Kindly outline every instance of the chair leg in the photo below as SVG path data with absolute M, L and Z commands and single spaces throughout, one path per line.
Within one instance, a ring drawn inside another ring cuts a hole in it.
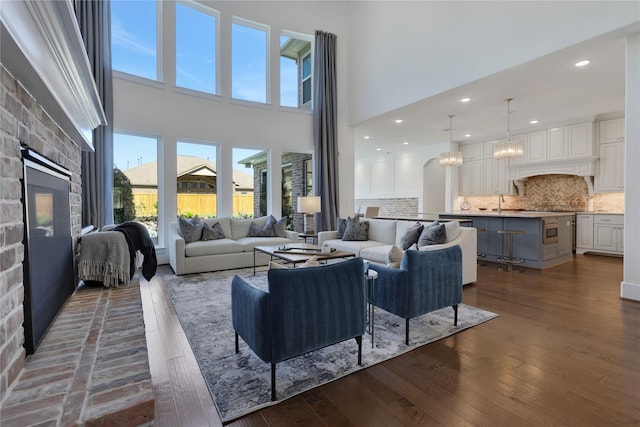
M 356 336 L 355 339 L 358 345 L 358 365 L 361 366 L 362 366 L 362 336 Z
M 409 345 L 409 318 L 406 318 L 406 324 L 405 328 L 406 334 L 405 341 L 406 345 Z
M 454 326 L 457 326 L 458 312 L 458 305 L 456 304 L 457 305 L 453 305 L 454 313 Z
M 235 352 L 238 353 L 239 351 L 239 336 L 237 332 L 235 332 Z
M 275 401 L 277 400 L 276 395 L 276 364 L 272 362 L 271 367 L 271 401 Z

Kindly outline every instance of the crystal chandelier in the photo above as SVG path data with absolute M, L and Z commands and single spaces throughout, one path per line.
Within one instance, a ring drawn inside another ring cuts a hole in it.
M 440 166 L 454 166 L 456 167 L 462 165 L 463 161 L 463 156 L 462 152 L 458 151 L 440 152 L 439 162 Z M 449 141 L 451 146 L 453 142 L 452 135 L 452 119 L 455 115 L 449 115 L 450 120 L 450 124 L 449 128 L 450 136 Z
M 519 158 L 523 156 L 523 146 L 522 141 L 512 140 L 510 134 L 510 103 L 514 98 L 509 98 L 505 100 L 507 103 L 507 138 L 496 142 L 494 146 L 493 155 L 494 159 L 508 159 Z

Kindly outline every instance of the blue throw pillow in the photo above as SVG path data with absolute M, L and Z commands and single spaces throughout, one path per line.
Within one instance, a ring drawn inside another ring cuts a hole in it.
M 425 226 L 418 240 L 417 245 L 419 247 L 430 245 L 438 244 L 442 244 L 446 242 L 446 232 L 444 224 L 441 224 L 436 221 L 432 224 L 428 226 Z
M 424 227 L 420 222 L 416 222 L 416 224 L 408 228 L 400 239 L 399 245 L 402 250 L 407 250 L 409 247 L 418 242 L 419 237 L 420 237 Z

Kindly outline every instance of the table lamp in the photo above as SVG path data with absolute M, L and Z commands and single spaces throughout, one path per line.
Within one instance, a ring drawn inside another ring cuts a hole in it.
M 314 234 L 313 223 L 311 219 L 315 213 L 321 212 L 321 196 L 302 196 L 297 198 L 297 211 L 304 214 L 304 234 Z

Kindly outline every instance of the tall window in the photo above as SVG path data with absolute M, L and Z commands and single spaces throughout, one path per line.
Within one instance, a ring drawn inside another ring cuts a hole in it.
M 179 142 L 177 144 L 177 177 L 176 181 L 177 191 L 177 215 L 190 217 L 197 214 L 201 217 L 215 217 L 217 213 L 217 177 L 216 146 L 202 143 Z
M 265 215 L 267 210 L 267 173 L 268 169 L 267 160 L 267 151 L 252 149 L 233 148 L 232 154 L 233 162 L 233 216 L 238 217 L 256 217 Z
M 232 98 L 263 103 L 267 103 L 268 53 L 269 27 L 253 23 L 233 17 L 232 26 Z
M 114 219 L 117 224 L 127 221 L 135 221 L 142 222 L 147 227 L 154 242 L 158 243 L 158 165 L 157 161 L 158 139 L 154 137 L 137 136 L 119 133 L 114 133 L 113 137 L 114 171 Z
M 304 190 L 305 196 L 313 196 L 313 162 L 311 158 L 304 161 Z
M 280 86 L 281 90 L 280 97 L 282 106 L 293 107 L 310 107 L 311 103 L 312 78 L 311 47 L 311 36 L 306 37 L 302 35 L 295 36 L 285 32 L 280 38 Z
M 136 1 L 111 1 L 111 29 L 112 63 L 113 69 L 149 79 L 158 80 L 158 57 L 157 26 L 158 6 L 161 2 L 146 0 Z
M 217 21 L 217 14 L 193 3 L 176 3 L 176 85 L 181 87 L 214 94 L 217 92 L 216 72 Z

